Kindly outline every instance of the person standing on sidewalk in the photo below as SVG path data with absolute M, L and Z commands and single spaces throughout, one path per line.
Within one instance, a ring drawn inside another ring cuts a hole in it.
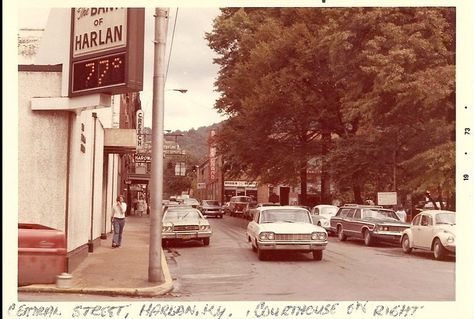
M 122 195 L 117 196 L 117 201 L 113 208 L 112 218 L 113 230 L 112 248 L 116 248 L 121 246 L 122 239 L 122 235 L 125 224 L 125 213 L 127 208 L 127 204 L 126 204 Z
M 147 211 L 147 204 L 143 195 L 140 195 L 140 196 L 137 202 L 136 214 L 139 216 L 140 216 L 144 215 L 142 214 Z

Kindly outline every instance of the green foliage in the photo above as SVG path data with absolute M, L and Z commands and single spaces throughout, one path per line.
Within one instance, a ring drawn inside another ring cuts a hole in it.
M 272 183 L 283 182 L 288 183 L 303 182 L 304 176 L 300 174 L 314 156 L 322 159 L 317 163 L 326 163 L 323 169 L 330 165 L 331 177 L 341 193 L 352 187 L 357 200 L 369 193 L 386 190 L 416 191 L 437 180 L 452 193 L 454 186 L 454 157 L 450 156 L 453 152 L 455 89 L 454 64 L 455 18 L 453 8 L 234 8 L 222 10 L 222 15 L 215 20 L 213 32 L 206 34 L 210 46 L 220 56 L 214 61 L 221 66 L 216 86 L 222 97 L 216 102 L 216 109 L 229 115 L 216 139 L 230 174 L 246 174 Z M 324 134 L 333 138 L 333 142 L 320 139 Z M 427 161 L 424 165 L 413 165 L 415 161 Z

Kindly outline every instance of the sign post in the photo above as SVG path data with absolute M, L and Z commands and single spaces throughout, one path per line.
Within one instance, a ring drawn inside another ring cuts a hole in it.
M 166 38 L 168 26 L 168 8 L 155 8 L 155 30 L 154 53 L 153 89 L 152 134 L 152 160 L 151 191 L 152 197 L 150 217 L 150 232 L 149 253 L 148 282 L 164 282 L 164 277 L 161 265 L 162 219 L 162 215 L 161 211 L 162 207 L 163 191 L 163 166 L 164 162 L 163 157 L 164 137 L 163 133 L 164 125 L 164 103 L 165 63 L 165 54 Z

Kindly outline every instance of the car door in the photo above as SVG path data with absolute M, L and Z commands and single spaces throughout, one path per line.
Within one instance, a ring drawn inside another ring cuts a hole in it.
M 343 231 L 344 234 L 349 235 L 351 234 L 350 229 L 351 217 L 349 217 L 349 215 L 353 215 L 354 209 L 350 208 L 347 208 L 342 211 L 340 216 L 341 218 L 339 222 L 342 225 Z
M 420 221 L 420 229 L 418 237 L 418 242 L 417 246 L 418 246 L 425 249 L 431 249 L 432 232 L 433 228 L 433 220 L 431 216 L 427 214 L 423 214 Z
M 413 222 L 413 228 L 412 226 L 413 232 L 413 245 L 417 247 L 423 247 L 422 243 L 423 241 L 422 239 L 424 231 L 426 230 L 426 225 L 423 225 L 427 223 L 427 218 L 425 214 L 422 213 L 415 217 L 415 218 Z
M 411 232 L 412 245 L 414 246 L 418 245 L 416 244 L 419 240 L 418 238 L 420 235 L 420 222 L 422 214 L 419 214 L 415 216 L 411 223 L 411 224 L 410 228 Z
M 361 213 L 361 209 L 355 209 L 354 212 L 352 219 L 351 226 L 351 231 L 353 231 L 355 235 L 362 236 L 362 228 L 364 225 L 363 221 L 362 223 Z
M 346 234 L 349 235 L 353 236 L 355 232 L 357 227 L 356 223 L 354 219 L 355 209 L 350 209 L 345 217 L 343 221 L 343 227 L 345 231 Z

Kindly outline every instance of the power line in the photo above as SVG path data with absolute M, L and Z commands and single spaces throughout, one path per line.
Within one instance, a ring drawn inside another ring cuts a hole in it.
M 167 67 L 166 69 L 165 80 L 165 84 L 166 82 L 167 76 L 170 64 L 171 56 L 173 45 L 175 32 L 177 20 L 178 14 L 178 9 L 180 8 L 176 8 L 176 12 L 173 29 L 171 42 L 169 54 Z

